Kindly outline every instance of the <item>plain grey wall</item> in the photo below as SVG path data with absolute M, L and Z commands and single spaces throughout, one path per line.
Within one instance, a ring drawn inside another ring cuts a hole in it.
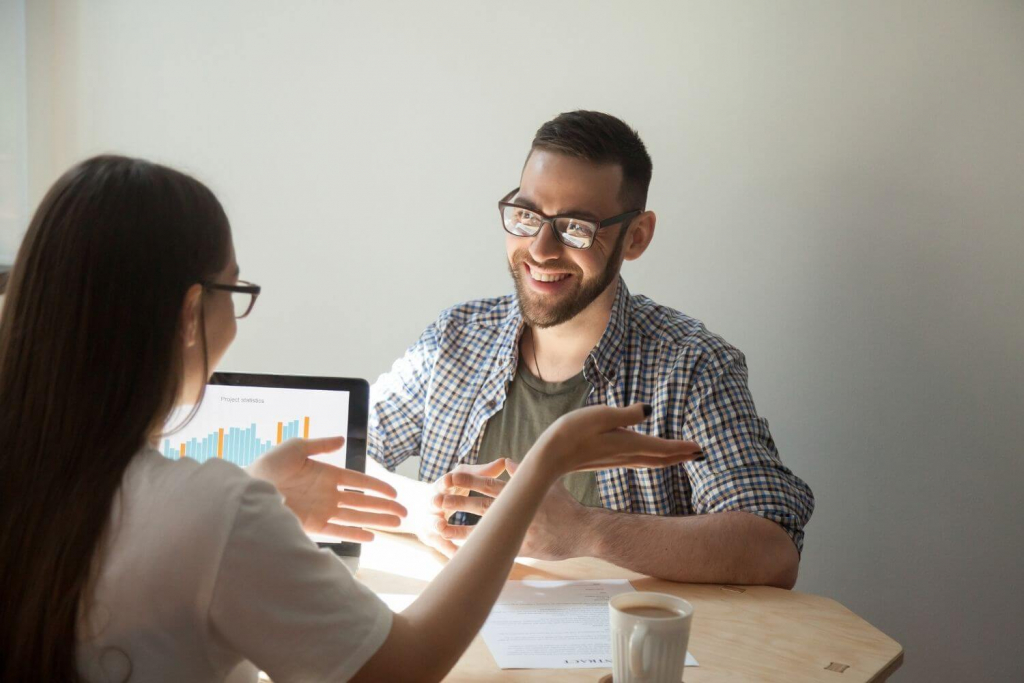
M 27 104 L 26 27 L 24 2 L 0 0 L 0 183 L 0 266 L 12 263 L 20 240 L 20 234 L 28 220 L 27 165 Z
M 659 213 L 658 231 L 650 253 L 624 270 L 631 288 L 700 318 L 747 353 L 754 395 L 787 463 L 813 486 L 819 505 L 809 527 L 799 589 L 836 598 L 902 643 L 908 652 L 899 681 L 1020 680 L 1024 672 L 1017 650 L 1024 626 L 1021 571 L 1024 285 L 1019 264 L 1024 248 L 1024 8 L 1019 2 L 519 2 L 515 3 L 225 2 L 40 2 L 27 5 L 30 186 L 32 205 L 61 170 L 90 153 L 116 151 L 149 157 L 191 170 L 216 190 L 231 215 L 243 274 L 266 290 L 224 365 L 236 370 L 377 376 L 445 305 L 510 289 L 494 202 L 515 184 L 534 129 L 559 111 L 587 107 L 612 112 L 639 129 L 655 160 L 650 206 Z

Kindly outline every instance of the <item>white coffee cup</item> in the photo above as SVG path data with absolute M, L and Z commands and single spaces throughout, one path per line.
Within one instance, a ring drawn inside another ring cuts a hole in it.
M 633 592 L 616 595 L 609 603 L 613 669 L 612 680 L 616 683 L 678 683 L 682 679 L 694 606 L 685 600 L 670 595 L 651 592 Z

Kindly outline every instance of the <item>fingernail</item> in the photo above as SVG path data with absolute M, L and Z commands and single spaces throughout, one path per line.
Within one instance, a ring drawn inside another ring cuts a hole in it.
M 643 413 L 646 418 L 651 416 L 653 410 L 652 405 L 644 403 L 643 406 Z

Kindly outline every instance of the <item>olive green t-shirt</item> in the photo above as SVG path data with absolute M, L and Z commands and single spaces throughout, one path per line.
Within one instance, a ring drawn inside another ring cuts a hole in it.
M 562 415 L 585 405 L 591 387 L 582 372 L 563 382 L 547 382 L 535 377 L 521 360 L 515 377 L 509 387 L 504 405 L 486 424 L 477 461 L 480 465 L 505 457 L 519 463 L 544 430 Z M 582 504 L 591 507 L 599 507 L 601 503 L 595 472 L 573 472 L 563 478 L 563 482 L 572 496 Z

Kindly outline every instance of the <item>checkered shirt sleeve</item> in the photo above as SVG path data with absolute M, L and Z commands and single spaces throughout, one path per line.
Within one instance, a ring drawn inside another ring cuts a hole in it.
M 371 387 L 367 450 L 367 454 L 392 472 L 407 457 L 419 456 L 430 376 L 437 358 L 438 344 L 438 328 L 435 322 L 427 328 L 416 343 L 408 349 L 404 355 L 393 364 L 391 371 L 381 376 Z
M 790 535 L 798 550 L 802 551 L 804 529 L 814 509 L 814 497 L 809 487 L 782 464 L 766 420 L 757 415 L 748 387 L 747 368 L 742 354 L 736 350 L 722 363 L 716 362 L 705 370 L 691 388 L 687 402 L 683 438 L 699 442 L 708 457 L 703 464 L 689 467 L 692 511 L 698 515 L 732 510 L 746 511 L 776 522 Z

